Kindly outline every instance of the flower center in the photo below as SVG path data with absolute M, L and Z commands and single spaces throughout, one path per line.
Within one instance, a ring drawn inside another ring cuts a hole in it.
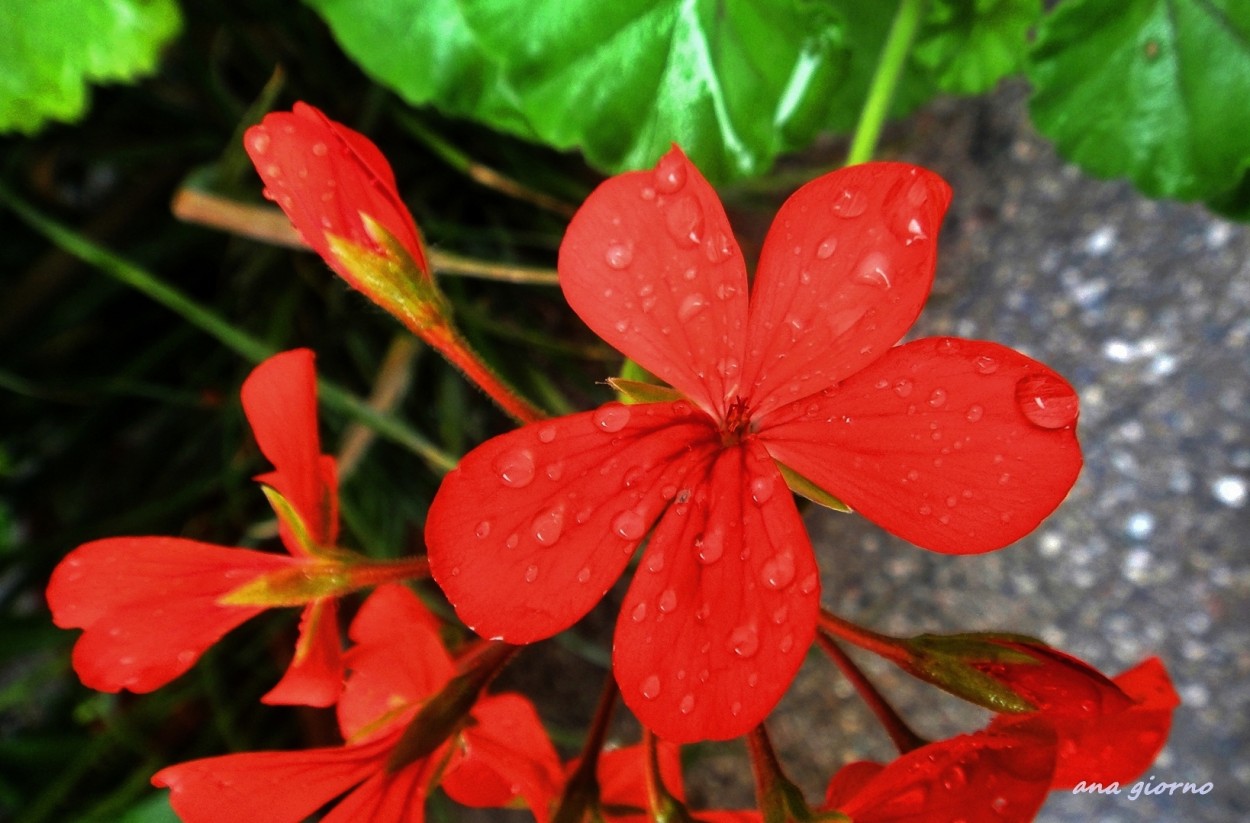
M 750 411 L 746 400 L 739 396 L 735 396 L 728 406 L 721 429 L 722 444 L 726 446 L 737 445 L 750 431 Z

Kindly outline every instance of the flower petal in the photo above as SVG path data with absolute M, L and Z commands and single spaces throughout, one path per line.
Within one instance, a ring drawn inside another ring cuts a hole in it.
M 343 690 L 344 669 L 336 600 L 328 598 L 310 602 L 305 607 L 301 616 L 299 636 L 294 657 L 278 684 L 261 698 L 261 702 L 272 705 L 301 705 L 327 707 L 335 704 Z
M 819 599 L 819 581 L 812 549 L 784 480 L 760 444 L 748 441 L 740 447 L 723 449 L 714 464 L 698 477 L 692 475 L 658 526 L 626 596 L 614 637 L 614 668 L 623 698 L 641 722 L 665 739 L 676 742 L 735 738 L 761 722 L 787 689 L 813 639 Z
M 746 265 L 716 193 L 676 146 L 651 170 L 618 175 L 599 185 L 573 217 L 560 248 L 558 267 L 562 289 L 571 307 L 596 334 L 718 418 L 725 413 L 726 399 L 737 393 L 743 360 L 747 299 Z
M 1027 534 L 1062 501 L 1074 482 L 1082 462 L 1076 435 L 1077 397 L 1072 387 L 1051 369 L 1019 353 L 993 343 L 931 337 L 894 348 L 887 355 L 834 388 L 783 407 L 760 422 L 760 435 L 771 455 L 889 531 L 920 546 L 945 553 L 964 554 L 995 550 Z
M 415 223 L 399 196 L 393 172 L 382 153 L 366 137 L 326 117 L 320 110 L 298 102 L 292 112 L 276 112 L 266 115 L 261 124 L 248 129 L 243 144 L 265 185 L 267 195 L 276 201 L 308 244 L 354 286 L 354 280 L 332 253 L 326 234 L 331 233 L 363 247 L 381 251 L 364 226 L 361 215 L 366 214 L 397 238 L 423 273 L 429 270 Z
M 297 349 L 272 356 L 256 367 L 244 382 L 241 393 L 243 407 L 262 452 L 277 470 L 259 479 L 278 490 L 301 515 L 311 536 L 322 545 L 332 545 L 337 537 L 337 496 L 332 458 L 322 458 L 319 444 L 314 356 L 309 349 Z M 294 555 L 307 554 L 284 524 L 279 524 L 284 543 Z
M 466 625 L 483 636 L 523 644 L 551 636 L 576 622 L 599 600 L 621 574 L 634 551 L 688 472 L 707 460 L 720 441 L 708 418 L 681 401 L 676 403 L 629 406 L 613 403 L 597 410 L 531 425 L 489 440 L 465 456 L 457 469 L 446 476 L 428 513 L 426 536 L 431 572 Z
M 171 788 L 170 804 L 184 823 L 216 823 L 227 820 L 238 823 L 298 823 L 341 794 L 383 768 L 383 762 L 397 735 L 364 745 L 292 751 L 252 752 L 200 759 L 165 768 L 152 776 L 152 785 Z
M 823 390 L 882 356 L 915 321 L 929 293 L 935 268 L 938 229 L 951 197 L 950 187 L 934 173 L 902 163 L 872 163 L 841 169 L 810 182 L 793 194 L 779 210 L 764 244 L 751 297 L 746 367 L 742 375 L 756 418 L 785 403 Z
M 532 704 L 520 695 L 504 694 L 480 698 L 472 712 L 473 722 L 461 734 L 461 750 L 442 778 L 441 785 L 448 795 L 463 805 L 488 808 L 509 806 L 523 798 L 539 823 L 546 823 L 552 803 L 559 797 L 563 781 L 559 758 Z
M 858 823 L 902 823 L 906 821 L 962 820 L 968 823 L 1000 823 L 1005 820 L 1032 820 L 1048 794 L 1050 775 L 1054 767 L 1055 747 L 1053 738 L 1009 735 L 980 732 L 931 743 L 903 755 L 874 774 L 857 763 L 846 767 L 857 771 L 848 782 L 864 781 L 849 799 L 847 785 L 839 785 L 841 772 L 833 778 L 828 795 L 839 802 L 837 808 Z
M 86 686 L 102 691 L 115 692 L 123 688 L 140 693 L 152 691 L 186 672 L 204 651 L 230 630 L 260 612 L 263 608 L 218 605 L 218 598 L 235 588 L 266 573 L 290 567 L 295 561 L 290 557 L 164 537 L 122 537 L 94 541 L 76 548 L 54 569 L 46 594 L 56 624 L 62 628 L 85 628 L 73 651 L 73 666 Z
M 454 666 L 438 635 L 437 622 L 413 592 L 399 584 L 387 584 L 376 589 L 362 605 L 351 625 L 350 636 L 355 644 L 344 655 L 350 673 L 337 707 L 340 729 L 345 739 L 355 742 L 386 731 L 404 711 L 437 693 L 454 674 Z

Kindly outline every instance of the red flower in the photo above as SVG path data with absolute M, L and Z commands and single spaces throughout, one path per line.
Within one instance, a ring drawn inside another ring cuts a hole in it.
M 242 386 L 243 406 L 261 449 L 276 469 L 256 479 L 276 490 L 289 504 L 301 524 L 296 530 L 280 510 L 280 535 L 291 556 L 218 546 L 172 537 L 120 537 L 93 541 L 75 549 L 55 568 L 46 593 L 57 626 L 86 629 L 74 647 L 73 664 L 84 684 L 97 690 L 151 692 L 188 670 L 203 652 L 230 630 L 271 605 L 304 605 L 296 654 L 282 681 L 262 699 L 270 703 L 333 705 L 343 684 L 335 600 L 305 590 L 321 571 L 342 570 L 334 562 L 311 552 L 334 544 L 337 534 L 337 494 L 333 459 L 320 453 L 317 429 L 315 374 L 312 352 L 296 350 L 274 356 L 257 367 Z
M 404 730 L 424 701 L 438 693 L 454 674 L 454 665 L 439 641 L 436 622 L 407 588 L 392 584 L 378 588 L 363 605 L 350 630 L 355 645 L 348 653 L 349 677 L 338 706 L 339 725 L 347 745 L 293 752 L 254 752 L 202 759 L 163 769 L 151 778 L 154 785 L 171 788 L 171 804 L 183 821 L 279 823 L 302 820 L 345 794 L 322 819 L 325 823 L 422 821 L 426 797 L 440 781 L 449 795 L 467 805 L 503 806 L 522 799 L 544 823 L 561 780 L 557 756 L 531 704 L 521 696 L 505 694 L 480 698 L 460 732 L 429 754 L 390 772 L 387 761 Z
M 941 338 L 892 347 L 918 315 L 932 282 L 938 228 L 951 192 L 933 173 L 898 163 L 870 164 L 836 171 L 801 188 L 783 206 L 765 242 L 750 302 L 745 264 L 714 191 L 676 148 L 651 172 L 628 173 L 605 181 L 573 218 L 560 252 L 561 283 L 570 305 L 595 332 L 689 399 L 635 406 L 614 405 L 522 428 L 479 446 L 446 478 L 431 507 L 426 532 L 432 572 L 467 625 L 484 635 L 522 644 L 554 634 L 579 620 L 612 585 L 653 525 L 654 532 L 626 598 L 614 639 L 614 668 L 627 705 L 661 736 L 674 741 L 736 737 L 758 723 L 784 693 L 813 637 L 819 596 L 817 566 L 781 469 L 798 474 L 904 538 L 940 552 L 967 553 L 997 549 L 1030 531 L 1064 496 L 1079 472 L 1075 392 L 1058 375 L 1030 358 L 992 343 Z
M 382 256 L 387 253 L 362 218 L 366 216 L 393 236 L 408 254 L 419 271 L 427 274 L 429 270 L 420 236 L 411 215 L 398 194 L 396 181 L 391 167 L 379 149 L 365 136 L 325 116 L 319 109 L 298 101 L 291 112 L 268 113 L 260 124 L 247 129 L 243 145 L 265 184 L 265 195 L 278 203 L 306 242 L 356 288 L 361 288 L 352 270 L 342 264 L 331 247 L 330 236 L 335 236 Z

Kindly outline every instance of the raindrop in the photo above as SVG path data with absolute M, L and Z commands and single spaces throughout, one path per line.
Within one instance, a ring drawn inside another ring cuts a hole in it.
M 983 418 L 984 412 L 984 408 L 978 404 L 974 404 L 967 409 L 966 418 L 969 422 L 976 422 Z
M 1059 377 L 1048 374 L 1038 374 L 1022 378 L 1016 385 L 1015 399 L 1020 410 L 1029 421 L 1040 428 L 1053 430 L 1067 428 L 1075 423 L 1079 410 L 1077 396 L 1071 387 Z
M 736 701 L 730 706 L 731 716 L 737 717 L 741 713 L 742 709 L 742 705 L 740 701 Z
M 948 790 L 957 790 L 967 785 L 967 776 L 963 768 L 957 764 L 948 769 L 942 774 L 941 778 L 942 786 Z
M 698 292 L 687 295 L 683 300 L 678 311 L 678 319 L 683 322 L 687 322 L 705 308 L 708 304 L 708 299 Z
M 717 232 L 715 236 L 708 239 L 705 245 L 705 253 L 709 262 L 718 263 L 728 259 L 732 254 L 732 246 L 728 236 L 721 232 Z
M 328 148 L 325 143 L 317 142 L 312 147 L 312 152 L 315 156 L 324 157 L 328 154 Z
M 888 259 L 883 253 L 875 251 L 865 256 L 858 266 L 854 275 L 855 282 L 879 288 L 889 289 L 892 284 L 890 277 L 890 265 Z
M 196 656 L 195 650 L 189 649 L 178 652 L 177 657 L 178 664 L 185 665 L 189 664 L 195 660 Z
M 985 375 L 992 374 L 998 370 L 999 365 L 996 359 L 987 355 L 980 355 L 974 361 L 974 366 L 978 373 Z
M 684 186 L 687 178 L 687 173 L 682 158 L 674 153 L 670 153 L 661 158 L 655 170 L 654 177 L 656 190 L 665 194 L 673 194 Z
M 838 241 L 836 237 L 831 235 L 825 238 L 818 246 L 816 252 L 816 258 L 823 260 L 829 259 L 835 252 L 838 245 Z
M 623 429 L 629 422 L 631 415 L 629 408 L 619 403 L 611 403 L 601 407 L 594 413 L 593 418 L 596 426 L 601 430 L 608 433 L 614 433 Z
M 665 614 L 670 613 L 676 609 L 677 605 L 677 596 L 675 591 L 671 588 L 665 590 L 661 595 L 658 602 L 658 607 L 660 612 Z
M 748 676 L 747 683 L 748 687 L 753 688 L 757 687 L 759 682 L 759 676 L 758 672 L 753 672 Z
M 693 710 L 695 703 L 695 696 L 691 693 L 687 693 L 682 699 L 679 705 L 679 711 L 684 715 L 690 714 Z
M 810 595 L 816 591 L 818 586 L 818 575 L 814 572 L 803 579 L 799 585 L 802 593 L 806 595 Z
M 589 567 L 584 567 L 578 572 L 577 579 L 579 583 L 584 584 L 590 580 L 591 574 Z
M 686 195 L 679 198 L 665 208 L 665 226 L 671 237 L 681 246 L 689 248 L 701 244 L 704 227 L 704 217 L 701 206 L 693 196 Z
M 511 549 L 515 549 L 519 544 L 519 534 L 513 533 L 508 536 L 505 542 L 506 548 Z
M 527 583 L 531 583 L 535 581 L 538 575 L 538 569 L 536 565 L 529 565 L 525 574 L 525 580 Z
M 266 175 L 275 178 L 282 176 L 282 170 L 279 165 L 271 163 L 271 164 L 266 165 L 265 170 Z
M 642 696 L 648 700 L 654 700 L 660 694 L 660 680 L 658 676 L 654 674 L 647 677 L 642 683 L 640 688 Z
M 788 606 L 782 605 L 775 610 L 772 616 L 773 623 L 779 625 L 784 623 L 788 617 Z
M 757 505 L 762 505 L 770 499 L 774 493 L 775 483 L 775 476 L 761 476 L 753 479 L 749 484 L 752 501 Z
M 714 563 L 722 557 L 724 550 L 724 533 L 718 529 L 695 538 L 694 544 L 697 551 L 697 557 L 704 564 Z
M 639 602 L 631 613 L 631 618 L 633 622 L 640 623 L 645 620 L 647 612 L 646 604 L 643 602 Z
M 557 460 L 547 466 L 545 473 L 549 480 L 554 481 L 558 481 L 562 475 L 564 467 L 563 461 Z
M 916 469 L 912 469 L 907 472 L 906 479 L 913 482 L 920 480 L 920 474 Z
M 631 510 L 624 510 L 614 520 L 612 526 L 614 533 L 623 539 L 632 541 L 641 538 L 646 530 L 646 523 L 640 515 Z
M 931 407 L 935 408 L 939 408 L 944 405 L 947 399 L 947 392 L 940 388 L 935 388 L 931 394 L 928 402 Z
M 761 579 L 765 586 L 774 590 L 781 590 L 788 586 L 792 583 L 796 573 L 794 558 L 789 551 L 778 554 L 766 562 L 761 570 Z
M 535 465 L 533 453 L 528 450 L 521 449 L 507 452 L 496 459 L 494 467 L 503 484 L 513 488 L 522 488 L 529 485 L 533 480 L 535 472 Z
M 478 539 L 484 539 L 490 534 L 491 528 L 491 523 L 487 520 L 483 520 L 478 523 L 475 529 L 475 534 Z
M 555 508 L 535 518 L 532 524 L 534 538 L 540 545 L 549 546 L 557 542 L 561 534 L 564 523 L 564 516 L 561 508 Z
M 733 358 L 724 358 L 719 361 L 717 365 L 717 371 L 722 377 L 731 378 L 737 375 L 740 370 L 740 366 L 737 360 Z
M 868 207 L 868 197 L 859 189 L 847 188 L 833 202 L 832 209 L 835 214 L 844 218 L 853 218 L 864 214 Z
M 538 439 L 543 443 L 550 443 L 555 439 L 557 432 L 555 426 L 548 425 L 541 428 L 538 433 Z
M 779 650 L 783 653 L 787 653 L 794 647 L 794 639 L 792 635 L 786 634 L 779 643 Z
M 755 655 L 758 651 L 760 643 L 757 630 L 752 626 L 745 625 L 735 628 L 729 638 L 730 649 L 738 656 L 742 658 L 749 658 Z
M 897 395 L 904 398 L 910 396 L 914 387 L 913 382 L 907 378 L 902 378 L 894 383 L 894 390 Z
M 252 133 L 249 141 L 251 150 L 258 154 L 264 154 L 269 148 L 271 141 L 269 134 L 262 130 L 257 130 Z
M 609 245 L 605 253 L 605 260 L 610 267 L 617 270 L 622 270 L 628 267 L 632 261 L 633 257 L 632 248 L 626 244 L 613 244 Z
M 657 551 L 653 551 L 648 554 L 647 563 L 647 570 L 653 573 L 658 573 L 664 568 L 665 562 L 663 554 Z

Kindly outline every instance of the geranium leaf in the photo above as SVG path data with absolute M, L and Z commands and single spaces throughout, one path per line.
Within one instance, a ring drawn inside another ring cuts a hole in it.
M 84 115 L 89 101 L 88 84 L 129 81 L 154 71 L 161 48 L 176 35 L 182 22 L 176 0 L 115 0 L 105 3 L 84 3 L 79 0 L 0 3 L 0 131 L 34 133 L 50 121 L 75 121 Z
M 1219 200 L 1221 209 L 1233 214 L 1246 209 L 1247 202 L 1235 202 L 1235 190 L 1250 169 L 1250 108 L 1229 102 L 1250 99 L 1250 6 L 1239 0 L 1132 0 L 1111 4 L 1088 0 L 1065 2 L 1044 20 L 1032 53 L 1029 74 L 1035 89 L 1031 109 L 1037 128 L 1055 141 L 1063 155 L 1097 176 L 1127 176 L 1149 196 Z
M 930 6 L 913 50 L 913 62 L 924 68 L 940 91 L 957 94 L 979 94 L 990 90 L 1002 77 L 1022 68 L 1028 33 L 1041 14 L 1041 0 L 942 0 Z

